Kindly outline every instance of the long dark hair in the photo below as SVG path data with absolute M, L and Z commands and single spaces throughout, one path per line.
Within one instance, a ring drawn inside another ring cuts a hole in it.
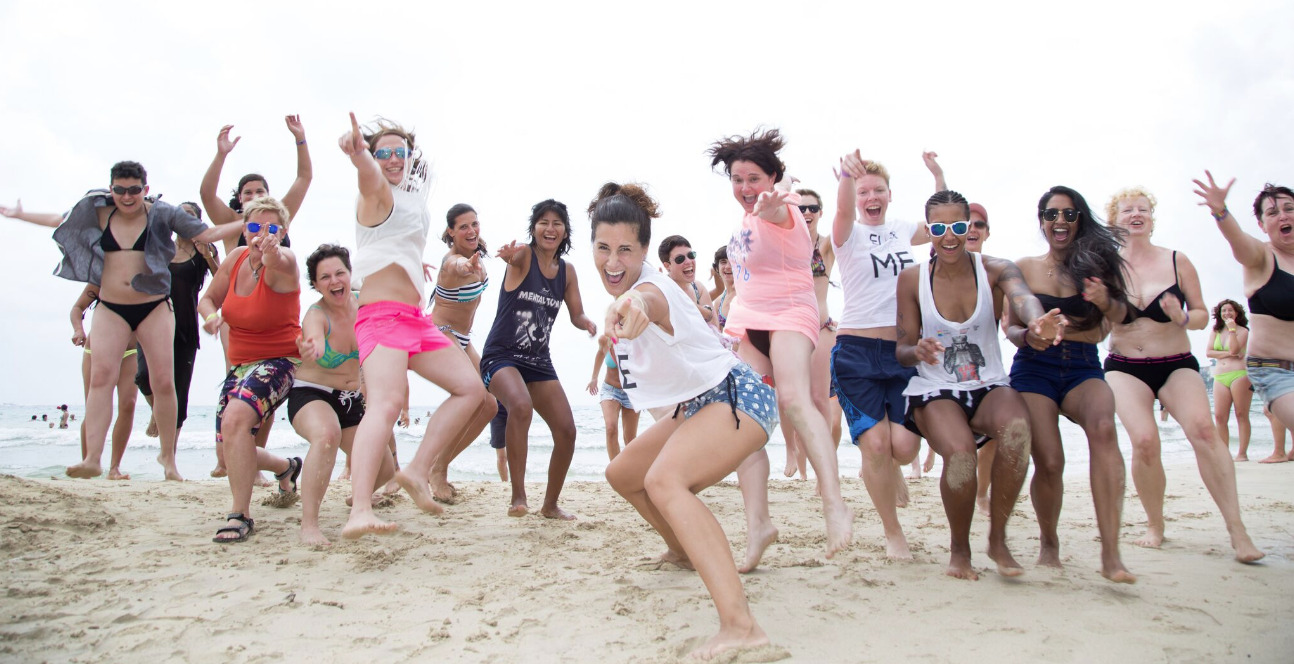
M 529 220 L 528 234 L 530 238 L 529 244 L 533 247 L 535 243 L 534 230 L 539 219 L 546 213 L 550 211 L 556 213 L 564 224 L 566 229 L 565 237 L 558 246 L 556 256 L 560 257 L 568 253 L 572 246 L 570 219 L 566 205 L 553 199 L 547 199 L 536 204 L 532 208 L 532 213 Z
M 269 188 L 267 180 L 262 175 L 255 173 L 249 173 L 240 178 L 238 185 L 234 191 L 229 203 L 229 207 L 234 211 L 241 214 L 243 211 L 240 197 L 241 189 L 250 182 L 256 181 L 260 181 L 264 183 L 268 194 Z
M 447 224 L 446 230 L 442 232 L 441 240 L 447 245 L 452 247 L 453 241 L 448 232 L 454 228 L 457 218 L 462 215 L 468 213 L 474 213 L 477 211 L 471 206 L 464 203 L 459 203 L 451 207 L 446 214 Z M 478 234 L 478 245 L 477 252 L 482 254 L 488 257 L 488 253 L 484 239 Z
M 755 164 L 776 183 L 781 181 L 786 171 L 786 167 L 777 154 L 784 146 L 780 131 L 776 128 L 763 131 L 757 130 L 747 137 L 738 135 L 726 137 L 712 144 L 706 154 L 712 158 L 711 166 L 714 168 L 723 163 L 725 175 L 731 175 L 732 164 L 736 161 L 749 161 Z
M 1235 323 L 1240 327 L 1248 328 L 1248 320 L 1244 306 L 1234 300 L 1228 299 L 1224 299 L 1217 304 L 1214 308 L 1212 314 L 1215 321 L 1213 328 L 1214 332 L 1220 333 L 1226 327 L 1221 316 L 1221 310 L 1224 305 L 1231 304 L 1236 314 Z
M 1098 220 L 1083 196 L 1071 188 L 1063 186 L 1053 186 L 1039 200 L 1037 214 L 1040 226 L 1044 223 L 1043 214 L 1049 201 L 1056 195 L 1064 195 L 1070 198 L 1079 214 L 1075 236 L 1061 264 L 1061 272 L 1075 290 L 1082 294 L 1084 287 L 1084 280 L 1088 278 L 1099 278 L 1107 288 L 1111 302 L 1120 302 L 1130 307 L 1127 298 L 1127 264 L 1119 252 L 1123 238 L 1126 234 L 1125 229 L 1109 227 Z M 1093 305 L 1085 302 L 1084 315 L 1069 317 L 1074 330 L 1087 330 L 1098 326 L 1104 315 Z

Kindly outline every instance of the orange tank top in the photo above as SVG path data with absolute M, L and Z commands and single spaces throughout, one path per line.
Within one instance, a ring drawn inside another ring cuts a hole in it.
M 263 279 L 258 279 L 251 293 L 242 297 L 235 292 L 236 276 L 250 252 L 246 251 L 236 259 L 229 289 L 221 310 L 223 319 L 230 326 L 229 361 L 234 366 L 275 358 L 299 358 L 299 353 L 295 340 L 300 334 L 300 288 L 289 293 L 279 293 L 270 288 Z

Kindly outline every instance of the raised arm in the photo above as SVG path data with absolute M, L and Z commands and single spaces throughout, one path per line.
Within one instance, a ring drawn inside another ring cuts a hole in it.
M 832 242 L 837 248 L 847 242 L 852 232 L 857 213 L 855 201 L 856 197 L 856 183 L 854 178 L 865 172 L 864 164 L 859 149 L 841 158 L 838 176 L 838 186 L 836 211 L 832 227 Z
M 564 298 L 572 324 L 579 329 L 587 331 L 591 337 L 597 335 L 597 326 L 584 312 L 575 269 L 572 264 L 566 262 L 565 267 L 567 274 L 567 281 Z
M 217 152 L 203 177 L 200 187 L 200 199 L 213 224 L 220 225 L 230 223 L 239 219 L 239 215 L 222 200 L 217 193 L 219 181 L 227 155 L 232 151 L 242 137 L 229 138 L 232 125 L 224 125 L 218 134 L 217 139 Z
M 648 324 L 654 323 L 663 327 L 671 327 L 668 303 L 663 293 L 654 284 L 644 283 L 620 296 L 608 309 L 605 321 L 605 334 L 613 343 L 623 339 L 633 339 L 642 334 Z
M 1264 268 L 1269 254 L 1263 241 L 1245 232 L 1226 206 L 1226 198 L 1235 181 L 1233 177 L 1224 188 L 1219 186 L 1210 172 L 1206 170 L 1207 184 L 1197 179 L 1192 181 L 1197 187 L 1194 192 L 1203 200 L 1198 205 L 1206 206 L 1216 222 L 1219 229 L 1231 247 L 1234 258 L 1244 267 L 1258 270 Z
M 289 212 L 289 219 L 295 218 L 312 180 L 312 166 L 304 129 L 298 115 L 290 115 L 285 117 L 285 122 L 296 143 L 297 169 L 295 180 L 281 200 Z
M 0 205 L 0 215 L 7 217 L 24 221 L 34 224 L 54 228 L 58 227 L 62 222 L 65 216 L 55 213 L 40 213 L 25 211 L 22 207 L 21 201 L 19 198 L 13 207 Z
M 393 196 L 379 166 L 369 150 L 354 113 L 350 112 L 351 130 L 341 136 L 339 140 L 339 147 L 350 159 L 357 171 L 360 200 L 357 211 L 357 220 L 361 225 L 369 227 L 376 226 L 385 221 L 392 211 L 394 203 Z
M 70 320 L 73 330 L 72 343 L 76 346 L 84 346 L 87 337 L 83 325 L 84 312 L 98 297 L 99 287 L 92 284 L 87 284 L 75 302 L 70 312 Z
M 932 151 L 923 152 L 922 158 L 927 168 L 931 173 L 934 178 L 935 188 L 936 193 L 947 190 L 948 189 L 942 168 L 937 161 L 938 154 Z

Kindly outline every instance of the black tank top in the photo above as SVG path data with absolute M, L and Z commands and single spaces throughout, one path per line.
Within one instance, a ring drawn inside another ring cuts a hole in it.
M 501 289 L 495 320 L 482 350 L 482 357 L 505 354 L 535 365 L 551 366 L 549 343 L 551 330 L 564 298 L 566 283 L 566 262 L 559 258 L 557 276 L 552 279 L 546 278 L 541 271 L 534 250 L 530 247 L 531 255 L 529 270 L 519 287 L 512 291 Z
M 207 273 L 207 264 L 201 253 L 196 253 L 188 260 L 178 263 L 173 262 L 168 265 L 171 276 L 171 298 L 176 322 L 175 327 L 175 341 L 177 346 L 198 348 L 200 338 L 196 307 Z

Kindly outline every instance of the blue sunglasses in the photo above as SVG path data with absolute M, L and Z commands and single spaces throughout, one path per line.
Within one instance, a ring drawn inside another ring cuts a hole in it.
M 397 157 L 403 159 L 407 157 L 408 153 L 408 149 L 404 147 L 388 148 L 381 148 L 374 151 L 373 156 L 378 160 L 386 160 L 391 158 L 393 154 Z
M 969 222 L 965 221 L 957 221 L 950 224 L 942 223 L 928 223 L 927 227 L 929 234 L 933 237 L 943 237 L 950 229 L 955 236 L 963 236 L 967 234 L 969 230 Z
M 256 234 L 260 232 L 264 226 L 270 234 L 277 235 L 282 226 L 272 223 L 267 225 L 256 222 L 247 222 L 246 227 L 249 232 Z

